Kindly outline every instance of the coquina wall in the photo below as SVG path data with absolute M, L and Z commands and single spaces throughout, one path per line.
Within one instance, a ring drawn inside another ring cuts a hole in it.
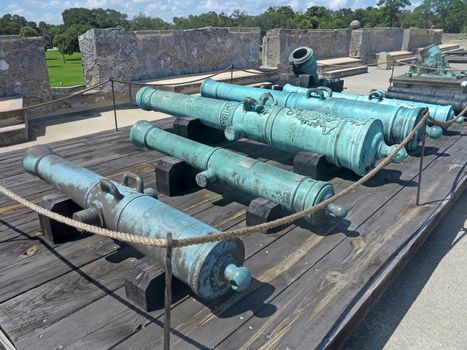
M 402 43 L 404 32 L 403 28 L 369 28 L 367 29 L 360 29 L 352 30 L 349 56 L 360 58 L 364 64 L 372 63 L 376 62 L 376 54 L 385 51 L 396 51 L 401 50 Z
M 311 30 L 289 29 L 274 29 L 268 31 L 263 39 L 263 65 L 273 67 L 288 65 L 288 58 L 292 50 L 300 46 L 307 46 L 312 48 L 317 58 L 322 59 L 348 56 L 350 40 L 350 29 Z
M 23 105 L 30 105 L 47 99 L 50 92 L 48 73 L 45 56 L 44 43 L 42 37 L 26 38 L 18 36 L 0 36 L 0 97 L 19 96 L 23 96 Z
M 442 43 L 445 44 L 459 44 L 462 48 L 467 49 L 467 33 L 443 33 L 442 39 Z
M 342 29 L 328 30 L 275 29 L 268 31 L 263 39 L 263 65 L 274 67 L 287 65 L 290 52 L 300 46 L 308 46 L 313 49 L 317 59 L 324 59 L 350 56 L 360 58 L 364 64 L 376 63 L 376 54 L 380 52 L 405 50 L 414 51 L 433 42 L 441 43 L 442 30 L 430 30 L 414 28 L 406 29 L 392 27 L 387 28 Z
M 427 29 L 413 28 L 409 28 L 404 30 L 402 45 L 402 50 L 405 50 L 415 52 L 419 48 L 425 47 L 431 43 L 440 44 L 442 40 L 443 33 L 443 29 Z
M 194 73 L 209 72 L 223 69 L 232 65 L 241 68 L 259 68 L 260 28 L 208 28 L 185 30 L 146 31 L 133 32 L 122 29 L 91 29 L 79 37 L 80 48 L 82 55 L 82 64 L 87 85 L 93 85 L 112 77 L 116 79 L 131 80 L 141 80 Z

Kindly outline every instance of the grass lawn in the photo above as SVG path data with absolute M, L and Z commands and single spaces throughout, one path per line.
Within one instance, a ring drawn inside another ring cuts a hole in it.
M 57 87 L 70 86 L 84 84 L 84 78 L 81 65 L 81 53 L 75 53 L 72 55 L 65 55 L 65 63 L 63 63 L 62 55 L 56 50 L 46 50 L 46 59 L 48 67 L 48 74 L 51 87 Z

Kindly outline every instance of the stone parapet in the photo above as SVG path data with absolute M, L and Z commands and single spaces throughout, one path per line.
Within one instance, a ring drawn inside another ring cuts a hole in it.
M 280 67 L 288 65 L 288 58 L 292 50 L 302 46 L 307 46 L 312 48 L 317 59 L 323 59 L 348 56 L 350 41 L 351 29 L 332 29 L 312 30 L 290 29 L 273 29 L 268 31 L 263 39 L 263 65 L 271 67 Z
M 112 77 L 116 79 L 133 81 L 153 79 L 170 76 L 217 71 L 233 65 L 238 68 L 257 68 L 261 65 L 259 59 L 260 43 L 260 28 L 218 28 L 208 27 L 199 29 L 177 30 L 140 31 L 135 32 L 118 29 L 91 29 L 79 37 L 79 41 L 85 78 L 88 86 L 102 82 Z

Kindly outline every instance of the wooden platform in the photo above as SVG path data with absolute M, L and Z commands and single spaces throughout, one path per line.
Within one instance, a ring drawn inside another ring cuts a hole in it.
M 348 206 L 349 214 L 346 220 L 333 219 L 312 233 L 308 228 L 291 225 L 276 233 L 255 235 L 244 239 L 247 259 L 245 264 L 251 268 L 254 279 L 248 290 L 208 305 L 185 293 L 175 301 L 172 308 L 172 349 L 248 349 L 271 348 L 310 349 L 338 346 L 366 313 L 400 270 L 446 213 L 467 186 L 467 125 L 457 126 L 440 140 L 428 140 L 423 175 L 421 206 L 415 206 L 419 157 L 413 156 L 402 164 L 391 164 L 368 183 L 339 202 Z M 163 325 L 163 309 L 147 314 L 134 306 L 124 297 L 123 280 L 126 270 L 140 258 L 131 248 L 98 236 L 93 236 L 55 246 L 42 239 L 37 215 L 4 197 L 0 197 L 0 346 L 8 349 L 7 338 L 19 349 L 157 349 L 162 347 Z M 148 185 L 154 185 L 153 163 L 161 154 L 132 146 L 127 128 L 117 133 L 110 131 L 56 143 L 49 145 L 60 155 L 110 178 L 118 179 L 126 169 L 141 174 Z M 223 230 L 244 226 L 245 209 L 251 197 L 221 185 L 172 198 L 161 195 L 160 200 Z M 0 155 L 0 182 L 36 204 L 44 194 L 57 192 L 44 182 L 23 172 L 21 165 L 22 150 Z M 290 170 L 292 155 L 255 142 L 241 140 L 236 142 L 219 144 Z M 349 172 L 344 171 L 331 181 L 338 192 L 357 179 Z M 158 121 L 159 126 L 170 127 L 172 119 Z
M 467 82 L 467 78 L 454 79 L 450 79 L 421 77 L 410 77 L 405 75 L 396 76 L 391 79 L 392 85 L 396 87 L 412 88 L 430 88 L 443 89 L 459 92 L 466 91 L 464 86 Z

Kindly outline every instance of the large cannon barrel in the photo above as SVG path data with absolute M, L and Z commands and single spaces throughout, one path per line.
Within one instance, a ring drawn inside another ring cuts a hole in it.
M 187 116 L 199 118 L 202 123 L 211 127 L 223 130 L 228 140 L 235 140 L 244 137 L 269 144 L 274 147 L 291 152 L 306 151 L 319 153 L 325 156 L 330 163 L 353 170 L 357 175 L 364 175 L 373 168 L 377 159 L 389 155 L 395 146 L 389 146 L 384 142 L 383 127 L 380 120 L 361 120 L 346 118 L 341 118 L 331 114 L 313 111 L 278 107 L 268 107 L 254 104 L 220 100 L 160 91 L 150 87 L 143 87 L 137 92 L 136 101 L 141 108 L 148 110 L 156 110 L 178 116 Z M 408 156 L 403 148 L 393 158 L 393 162 L 400 162 Z
M 220 181 L 249 194 L 269 199 L 279 204 L 288 211 L 294 212 L 309 208 L 334 195 L 333 187 L 329 182 L 318 181 L 259 161 L 219 147 L 212 147 L 187 139 L 157 128 L 147 121 L 139 121 L 131 128 L 130 137 L 133 144 L 162 152 L 183 160 L 190 165 L 201 171 L 196 177 L 196 181 L 199 186 L 204 187 L 208 184 Z M 327 207 L 326 211 L 338 217 L 344 217 L 347 212 L 345 208 L 332 204 Z M 306 218 L 312 223 L 316 223 L 316 214 Z
M 467 105 L 467 100 L 465 99 L 462 100 L 458 99 L 450 99 L 445 97 L 439 96 L 434 96 L 414 94 L 403 93 L 397 92 L 389 91 L 385 93 L 388 98 L 406 99 L 410 101 L 421 102 L 427 102 L 442 105 L 452 106 L 455 113 L 460 113 Z M 460 123 L 464 122 L 464 118 L 456 120 Z
M 367 95 L 345 93 L 331 92 L 333 97 L 365 102 L 377 103 L 387 105 L 415 108 L 428 108 L 430 115 L 437 120 L 443 122 L 453 119 L 455 115 L 454 109 L 450 106 L 403 100 L 404 99 L 396 99 L 386 98 L 386 93 L 379 90 L 373 90 Z M 308 89 L 306 88 L 296 86 L 289 84 L 285 84 L 282 91 L 303 93 L 304 94 L 308 93 Z M 440 132 L 441 130 L 428 127 L 427 131 L 429 135 L 436 131 Z
M 38 176 L 68 196 L 84 210 L 74 214 L 75 219 L 112 229 L 146 237 L 163 238 L 170 232 L 175 239 L 187 238 L 220 231 L 187 215 L 161 202 L 144 192 L 141 179 L 133 174 L 125 174 L 122 185 L 116 181 L 107 179 L 91 171 L 62 158 L 46 146 L 37 146 L 29 149 L 23 159 L 23 167 L 28 173 Z M 191 287 L 194 292 L 204 299 L 209 300 L 221 296 L 231 289 L 242 290 L 247 287 L 251 279 L 251 274 L 248 268 L 242 266 L 245 252 L 242 241 L 237 239 L 194 245 L 173 249 L 173 275 Z M 143 245 L 135 245 L 136 249 L 161 263 L 165 262 L 165 250 Z M 133 177 L 137 182 L 139 189 L 135 190 L 125 185 L 129 177 Z
M 387 92 L 397 92 L 409 94 L 424 95 L 442 97 L 446 99 L 461 100 L 465 100 L 467 96 L 465 92 L 461 92 L 449 90 L 440 89 L 432 88 L 407 88 L 403 87 L 389 86 Z
M 423 117 L 423 110 L 420 108 L 406 108 L 397 106 L 369 104 L 365 102 L 354 101 L 350 101 L 346 99 L 329 97 L 329 93 L 320 89 L 313 88 L 306 89 L 307 93 L 291 92 L 272 90 L 268 90 L 268 94 L 273 98 L 267 103 L 274 103 L 282 107 L 302 109 L 337 115 L 340 117 L 367 120 L 372 118 L 381 120 L 383 127 L 383 131 L 386 143 L 390 145 L 400 143 L 413 129 Z M 242 101 L 248 97 L 262 101 L 264 100 L 265 89 L 263 89 L 218 82 L 211 79 L 205 79 L 201 86 L 201 96 L 234 101 Z M 405 147 L 409 150 L 413 150 L 417 148 L 422 135 L 420 131 L 416 135 Z M 429 135 L 435 137 L 439 137 L 442 133 L 441 127 L 429 127 L 427 130 Z
M 389 98 L 393 99 L 397 98 L 425 103 L 425 102 L 448 106 L 452 106 L 455 113 L 460 113 L 467 105 L 467 94 L 447 90 L 431 89 L 403 88 L 399 87 L 389 87 L 385 95 Z M 457 120 L 460 124 L 465 120 L 462 118 Z

